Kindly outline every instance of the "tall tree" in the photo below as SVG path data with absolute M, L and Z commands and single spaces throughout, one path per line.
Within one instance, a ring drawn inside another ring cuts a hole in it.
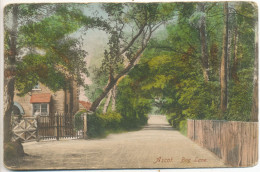
M 105 6 L 108 16 L 112 16 L 112 23 L 120 23 L 120 27 L 114 27 L 112 31 L 111 42 L 113 47 L 115 46 L 120 48 L 116 54 L 113 53 L 112 57 L 110 52 L 110 58 L 115 59 L 115 62 L 125 62 L 124 58 L 127 59 L 128 63 L 125 67 L 112 76 L 109 70 L 109 75 L 110 79 L 109 82 L 103 90 L 103 91 L 95 100 L 92 104 L 90 111 L 95 111 L 101 102 L 108 93 L 115 85 L 120 78 L 125 75 L 136 65 L 142 54 L 146 48 L 151 37 L 154 32 L 163 24 L 171 18 L 172 14 L 172 4 L 167 7 L 165 5 L 155 4 L 109 4 Z M 110 69 L 111 64 L 109 62 L 105 67 Z M 129 40 L 129 29 L 132 29 L 131 35 Z M 114 72 L 113 67 L 111 72 Z
M 201 52 L 201 61 L 202 69 L 205 83 L 206 82 L 208 82 L 209 78 L 209 72 L 208 55 L 208 50 L 206 29 L 206 25 L 205 8 L 205 3 L 198 3 L 197 7 L 199 12 L 203 13 L 200 18 L 199 30 L 200 34 Z
M 12 26 L 10 32 L 9 39 L 8 44 L 9 42 L 9 52 L 4 54 L 8 55 L 5 58 L 4 84 L 5 91 L 4 96 L 4 142 L 6 143 L 11 141 L 11 122 L 10 124 L 11 118 L 11 112 L 13 107 L 13 103 L 15 78 L 16 66 L 15 66 L 17 55 L 17 43 L 18 23 L 18 17 L 19 9 L 17 4 L 14 4 L 12 8 Z
M 238 76 L 237 72 L 239 71 L 237 71 L 238 65 L 238 38 L 239 40 L 238 33 L 238 28 L 236 27 L 234 28 L 233 45 L 233 63 L 230 71 L 231 73 L 231 77 L 233 81 L 237 83 L 239 79 Z
M 224 113 L 227 109 L 227 67 L 228 49 L 228 2 L 225 2 L 224 5 L 224 20 L 223 35 L 222 52 L 221 60 L 220 73 L 221 94 L 220 101 L 220 108 L 222 113 Z

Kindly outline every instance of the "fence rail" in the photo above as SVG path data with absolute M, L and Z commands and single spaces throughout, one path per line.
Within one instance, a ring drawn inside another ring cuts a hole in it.
M 37 136 L 37 123 L 36 119 L 32 117 L 27 117 L 29 118 L 18 119 L 20 118 L 13 118 L 12 121 L 12 131 L 13 135 L 12 139 L 13 141 L 20 140 L 25 141 L 23 142 L 32 141 L 36 140 Z
M 258 160 L 258 122 L 247 122 L 229 121 L 207 120 L 188 120 L 187 136 L 192 140 L 198 144 L 208 149 L 224 160 L 226 163 L 235 167 L 246 167 L 256 165 Z

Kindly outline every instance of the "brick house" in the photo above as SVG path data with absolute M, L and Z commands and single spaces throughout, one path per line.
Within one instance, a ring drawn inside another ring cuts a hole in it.
M 13 115 L 20 115 L 29 117 L 34 115 L 39 114 L 43 116 L 47 116 L 57 113 L 55 112 L 62 113 L 68 113 L 75 114 L 79 109 L 79 90 L 76 82 L 71 80 L 70 85 L 71 85 L 70 89 L 64 90 L 62 89 L 56 92 L 51 91 L 49 88 L 44 85 L 40 83 L 35 86 L 34 87 L 31 91 L 24 96 L 21 97 L 17 95 L 17 90 L 15 91 L 14 100 Z

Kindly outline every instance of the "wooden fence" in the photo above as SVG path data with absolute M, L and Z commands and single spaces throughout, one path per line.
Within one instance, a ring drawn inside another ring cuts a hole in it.
M 35 141 L 37 137 L 37 122 L 35 118 L 33 117 L 22 118 L 22 119 L 17 118 L 13 117 L 12 122 L 12 133 L 13 135 L 12 140 L 15 141 L 19 139 L 24 142 L 31 141 Z
M 206 148 L 217 155 L 217 156 L 221 158 L 228 164 L 235 167 L 244 167 L 253 166 L 257 164 L 258 158 L 258 122 L 247 122 L 229 121 L 207 120 L 188 120 L 187 127 L 187 136 L 192 140 L 198 144 Z

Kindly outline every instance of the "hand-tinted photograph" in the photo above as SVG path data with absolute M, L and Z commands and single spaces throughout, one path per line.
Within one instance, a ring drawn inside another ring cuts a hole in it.
M 3 20 L 4 24 L 3 39 L 4 55 L 3 112 L 4 138 L 3 151 L 5 168 L 11 170 L 82 169 L 147 169 L 251 167 L 257 165 L 258 157 L 258 8 L 256 3 L 247 1 L 211 2 L 178 2 L 138 3 L 134 2 L 128 3 L 25 3 L 9 4 L 5 6 Z

